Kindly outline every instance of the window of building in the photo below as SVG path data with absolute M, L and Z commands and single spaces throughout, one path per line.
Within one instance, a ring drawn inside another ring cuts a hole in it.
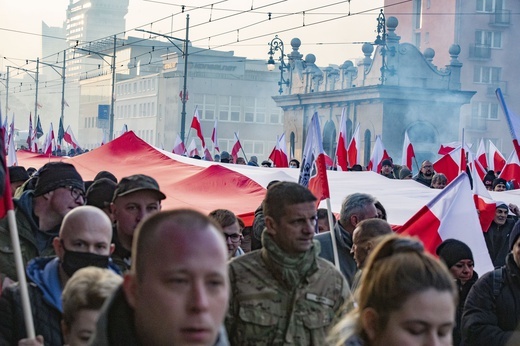
M 497 120 L 498 118 L 498 104 L 494 103 L 484 102 L 476 102 L 472 104 L 472 117 L 476 118 L 480 118 L 492 120 Z
M 415 29 L 419 29 L 422 28 L 422 0 L 414 0 L 413 6 L 414 10 L 413 19 L 414 23 L 414 27 Z
M 479 12 L 493 12 L 495 8 L 495 0 L 477 0 L 476 5 L 476 11 Z
M 502 48 L 502 39 L 501 32 L 497 31 L 491 31 L 477 30 L 475 33 L 475 44 L 478 46 L 482 46 L 494 48 Z
M 474 66 L 474 82 L 477 83 L 491 84 L 499 82 L 501 79 L 501 68 L 497 67 L 483 66 Z

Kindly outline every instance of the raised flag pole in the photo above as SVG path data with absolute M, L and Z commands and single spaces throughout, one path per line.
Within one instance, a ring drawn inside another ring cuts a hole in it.
M 328 219 L 330 232 L 329 232 L 331 239 L 332 244 L 333 252 L 334 263 L 337 270 L 341 272 L 338 252 L 337 243 L 336 239 L 335 234 L 334 224 L 332 216 L 332 210 L 331 205 L 330 198 L 326 198 L 327 210 Z
M 3 148 L 3 144 L 1 144 L 2 150 L 1 157 L 3 158 L 2 163 L 5 174 L 5 182 L 3 198 L 5 207 L 7 210 L 7 217 L 9 230 L 12 243 L 15 262 L 15 266 L 19 282 L 25 326 L 26 326 L 27 337 L 30 339 L 35 339 L 35 333 L 32 313 L 31 310 L 26 277 L 22 257 L 15 215 L 13 202 L 11 196 L 10 181 L 5 159 L 5 151 Z

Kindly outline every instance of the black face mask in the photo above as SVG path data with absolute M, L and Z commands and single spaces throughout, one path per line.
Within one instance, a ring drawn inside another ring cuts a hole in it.
M 78 270 L 85 267 L 92 266 L 102 268 L 107 268 L 109 264 L 109 256 L 100 255 L 92 253 L 86 252 L 78 252 L 66 250 L 62 243 L 62 246 L 65 252 L 61 265 L 62 268 L 69 277 L 71 277 Z

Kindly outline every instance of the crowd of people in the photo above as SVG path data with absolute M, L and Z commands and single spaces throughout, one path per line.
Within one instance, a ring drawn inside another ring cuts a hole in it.
M 192 209 L 160 210 L 166 196 L 155 179 L 143 173 L 119 178 L 103 170 L 91 181 L 84 181 L 72 164 L 53 161 L 30 173 L 22 167 L 9 168 L 21 252 L 34 324 L 35 338 L 28 337 L 22 305 L 22 288 L 18 282 L 13 246 L 7 218 L 0 219 L 0 345 L 350 345 L 520 345 L 520 258 L 520 209 L 515 205 L 498 205 L 492 225 L 483 234 L 495 270 L 487 273 L 475 273 L 472 249 L 457 239 L 445 239 L 437 248 L 436 254 L 428 254 L 419 240 L 395 234 L 386 220 L 386 209 L 374 196 L 360 192 L 345 196 L 337 220 L 325 210 L 317 208 L 317 198 L 306 188 L 293 182 L 273 181 L 267 187 L 265 198 L 255 213 L 254 221 L 249 226 L 229 209 L 215 209 L 207 215 Z M 439 189 L 446 181 L 436 176 L 430 161 L 424 161 L 415 181 Z M 409 178 L 412 173 L 405 167 L 397 167 L 389 160 L 382 165 L 381 174 L 390 178 Z M 494 178 L 489 186 L 494 189 L 502 183 Z

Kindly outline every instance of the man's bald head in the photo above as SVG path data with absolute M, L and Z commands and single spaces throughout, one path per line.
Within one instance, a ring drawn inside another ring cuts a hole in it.
M 112 227 L 111 222 L 107 215 L 100 209 L 92 206 L 81 206 L 72 210 L 65 216 L 60 229 L 59 238 L 62 239 L 67 238 L 77 232 L 79 228 L 89 231 L 89 232 L 102 233 L 106 234 L 109 238 L 109 243 L 112 237 Z
M 195 238 L 202 235 L 205 239 L 216 244 L 221 250 L 227 260 L 227 248 L 219 225 L 205 215 L 193 210 L 187 209 L 177 209 L 179 210 L 162 211 L 153 215 L 138 225 L 132 246 L 133 262 L 131 270 L 136 275 L 138 279 L 142 279 L 142 274 L 146 271 L 147 263 L 149 256 L 158 245 L 170 242 L 175 242 L 175 238 L 186 237 Z M 169 227 L 162 227 L 165 225 Z

